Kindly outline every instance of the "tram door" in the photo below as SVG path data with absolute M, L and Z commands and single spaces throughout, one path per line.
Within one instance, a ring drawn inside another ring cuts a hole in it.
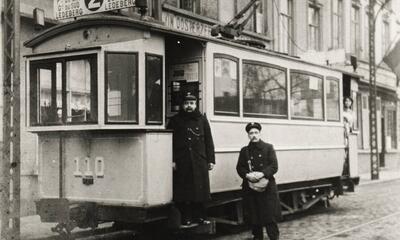
M 344 166 L 343 173 L 347 173 L 351 177 L 358 177 L 358 133 L 363 129 L 359 125 L 358 117 L 360 117 L 359 110 L 360 104 L 358 103 L 359 99 L 357 96 L 358 94 L 358 83 L 357 79 L 349 75 L 343 74 L 343 100 L 345 97 L 349 97 L 353 99 L 352 112 L 353 110 L 353 127 L 352 131 L 348 136 L 347 142 L 348 146 L 348 150 L 346 153 L 345 163 Z
M 203 109 L 202 94 L 202 86 L 203 88 L 202 79 L 202 65 L 203 47 L 202 43 L 196 40 L 174 36 L 174 37 L 166 37 L 166 87 L 166 98 L 166 114 L 168 118 L 178 112 L 184 96 L 189 93 L 197 97 L 197 104 L 198 108 L 201 113 Z

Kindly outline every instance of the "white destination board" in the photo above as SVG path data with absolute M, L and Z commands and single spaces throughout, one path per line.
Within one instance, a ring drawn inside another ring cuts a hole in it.
M 115 10 L 125 8 L 127 8 L 135 6 L 135 0 L 54 0 L 54 6 L 55 18 L 59 20 L 62 19 L 72 18 L 90 14 Z

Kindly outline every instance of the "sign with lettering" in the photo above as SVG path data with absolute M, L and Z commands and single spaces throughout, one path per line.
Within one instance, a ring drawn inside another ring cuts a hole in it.
M 175 15 L 175 14 L 169 12 L 163 11 L 162 16 L 162 20 L 167 27 L 180 31 L 187 32 L 196 35 L 207 37 L 211 37 L 211 28 L 212 26 L 206 23 L 203 23 L 198 20 L 193 19 L 179 15 Z
M 174 81 L 180 81 L 185 80 L 188 82 L 194 82 L 199 81 L 199 66 L 198 62 L 194 62 L 192 63 L 176 64 L 171 66 L 171 72 L 170 70 L 171 75 L 171 79 Z
M 135 0 L 54 0 L 54 11 L 56 20 L 71 18 L 97 13 L 115 10 L 119 9 L 132 7 L 135 6 Z

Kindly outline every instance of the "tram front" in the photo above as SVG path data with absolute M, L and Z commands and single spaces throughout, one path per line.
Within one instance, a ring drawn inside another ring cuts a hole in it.
M 43 222 L 59 222 L 58 231 L 68 231 L 75 227 L 95 227 L 99 221 L 143 222 L 166 217 L 165 209 L 172 201 L 172 133 L 165 129 L 165 84 L 164 71 L 165 41 L 162 35 L 139 28 L 136 22 L 123 20 L 116 17 L 108 19 L 100 18 L 84 19 L 56 26 L 24 44 L 32 49 L 33 54 L 26 56 L 27 76 L 27 88 L 28 130 L 38 135 L 39 181 L 40 198 L 37 204 L 37 210 Z

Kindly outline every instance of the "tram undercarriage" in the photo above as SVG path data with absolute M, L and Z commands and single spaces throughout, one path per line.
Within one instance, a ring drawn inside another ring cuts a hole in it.
M 213 193 L 212 200 L 207 205 L 208 212 L 210 223 L 205 225 L 194 224 L 188 227 L 180 225 L 180 215 L 179 211 L 172 203 L 158 206 L 146 207 L 110 206 L 92 202 L 75 202 L 57 198 L 51 199 L 42 199 L 37 202 L 37 210 L 42 222 L 54 222 L 58 224 L 50 230 L 64 236 L 69 236 L 74 228 L 87 228 L 96 229 L 100 223 L 109 222 L 114 222 L 114 227 L 116 231 L 127 230 L 140 231 L 144 229 L 146 225 L 158 224 L 171 232 L 182 232 L 194 234 L 214 234 L 216 231 L 216 224 L 222 224 L 236 226 L 244 225 L 244 217 L 240 191 L 229 191 L 231 192 Z M 279 193 L 282 211 L 283 216 L 289 215 L 308 210 L 316 204 L 322 203 L 325 208 L 330 206 L 329 201 L 335 197 L 343 194 L 343 190 L 340 178 L 330 178 L 315 181 L 285 184 L 279 186 Z

